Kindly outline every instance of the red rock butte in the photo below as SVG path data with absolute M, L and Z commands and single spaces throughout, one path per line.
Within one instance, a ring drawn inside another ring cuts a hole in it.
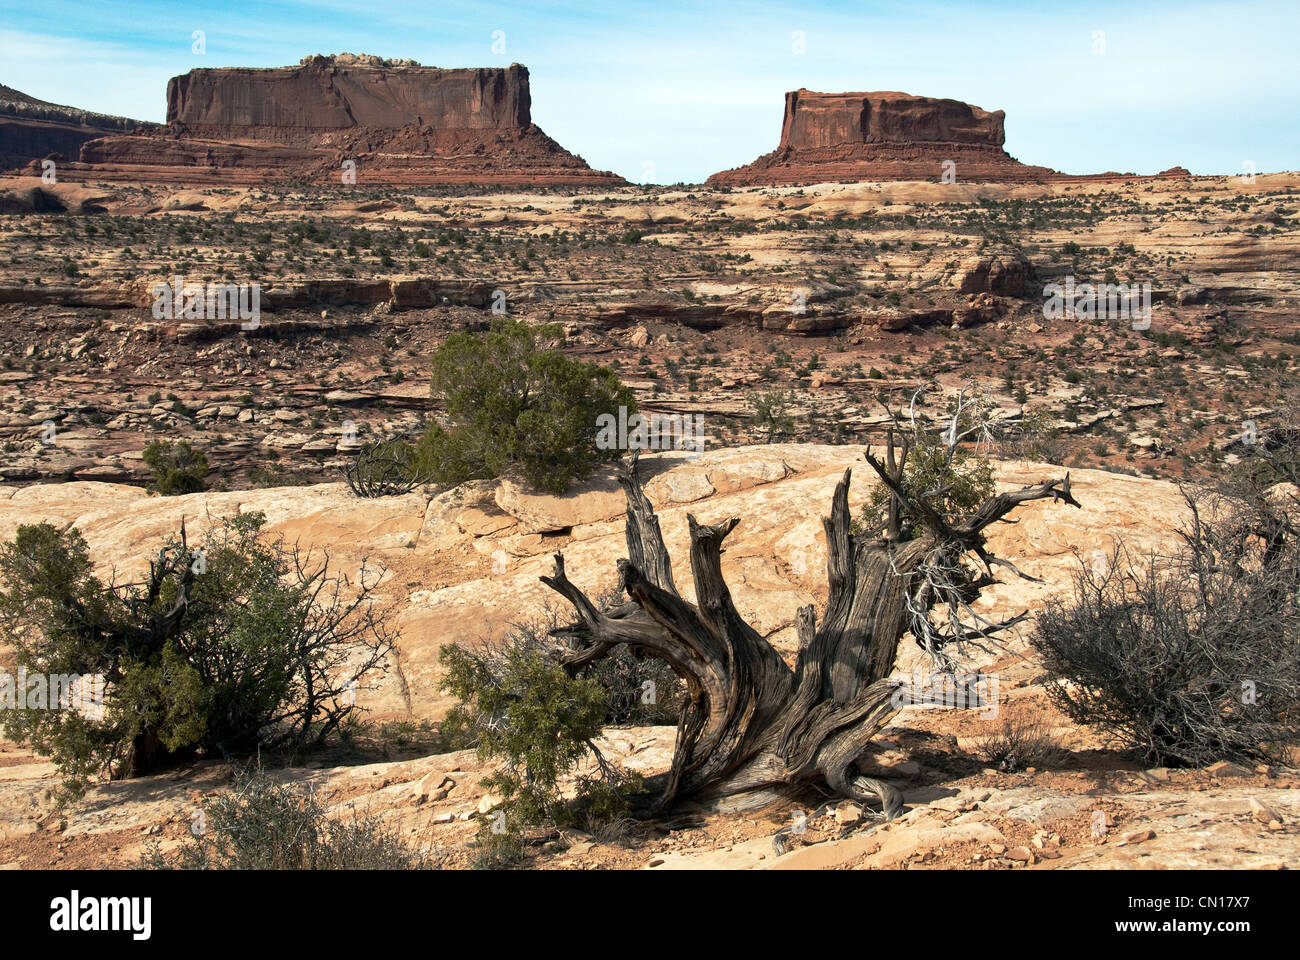
M 803 89 L 787 92 L 780 142 L 777 149 L 742 167 L 713 174 L 706 182 L 711 185 L 792 185 L 850 180 L 942 180 L 946 171 L 957 181 L 1034 182 L 1077 178 L 1043 167 L 1024 164 L 1004 152 L 1004 111 L 987 111 L 957 100 L 926 97 L 891 91 L 840 93 L 821 93 Z M 1132 175 L 1102 174 L 1107 179 Z
M 60 169 L 60 175 L 159 182 L 248 183 L 290 179 L 342 183 L 346 161 L 353 161 L 357 185 L 483 184 L 488 185 L 610 185 L 624 182 L 614 174 L 592 170 L 581 158 L 563 149 L 532 122 L 529 77 L 527 67 L 445 69 L 363 55 L 312 56 L 291 67 L 196 69 L 168 81 L 166 127 L 144 135 L 103 137 L 82 145 L 79 162 Z

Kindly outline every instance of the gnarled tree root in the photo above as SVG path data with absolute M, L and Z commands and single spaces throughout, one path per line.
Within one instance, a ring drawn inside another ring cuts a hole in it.
M 828 551 L 829 595 L 820 627 L 810 606 L 797 611 L 799 648 L 794 669 L 737 612 L 719 566 L 723 541 L 740 521 L 734 517 L 709 526 L 688 515 L 694 604 L 678 593 L 657 517 L 637 478 L 635 455 L 626 462 L 619 476 L 628 498 L 626 533 L 628 559 L 619 560 L 620 585 L 631 601 L 603 612 L 566 576 L 563 555 L 555 554 L 553 575 L 540 579 L 573 605 L 578 619 L 552 632 L 569 643 L 565 666 L 574 672 L 610 654 L 619 644 L 664 661 L 685 682 L 686 700 L 679 722 L 671 770 L 651 783 L 662 788 L 657 807 L 664 810 L 680 797 L 721 809 L 753 809 L 789 798 L 815 784 L 863 804 L 879 802 L 882 819 L 891 819 L 902 810 L 902 795 L 887 783 L 857 774 L 853 764 L 900 707 L 896 683 L 887 679 L 918 605 L 969 603 L 993 579 L 981 531 L 1027 500 L 1050 497 L 1072 503 L 1068 477 L 988 499 L 963 525 L 950 525 L 924 502 L 908 500 L 899 483 L 903 462 L 892 457 L 892 440 L 888 466 L 866 457 L 895 494 L 890 531 L 878 539 L 853 535 L 848 504 L 849 470 L 835 489 L 830 517 L 824 520 Z M 956 583 L 947 597 L 924 576 L 926 563 L 947 562 L 969 551 L 984 561 L 986 572 Z M 919 519 L 925 533 L 911 540 L 897 540 L 899 512 Z

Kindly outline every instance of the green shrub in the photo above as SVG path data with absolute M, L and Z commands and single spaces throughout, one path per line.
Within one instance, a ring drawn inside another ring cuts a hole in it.
M 643 789 L 642 779 L 607 762 L 593 743 L 607 722 L 610 710 L 608 693 L 595 676 L 570 676 L 559 660 L 560 648 L 534 627 L 518 627 L 503 643 L 474 650 L 444 644 L 439 654 L 446 671 L 442 687 L 459 700 L 443 722 L 443 739 L 476 743 L 480 759 L 501 759 L 503 765 L 483 783 L 503 799 L 502 808 L 488 818 L 478 837 L 485 865 L 503 865 L 522 853 L 518 840 L 524 831 L 547 823 L 569 823 L 581 817 L 589 826 L 624 814 L 630 797 Z M 567 800 L 561 792 L 561 779 L 574 777 L 576 797 Z M 590 757 L 595 763 L 595 773 L 581 772 L 581 763 Z
M 998 443 L 999 452 L 1004 458 L 1012 459 L 1035 460 L 1053 464 L 1061 464 L 1064 460 L 1066 449 L 1057 429 L 1053 427 L 1050 416 L 1044 407 L 1023 412 L 1017 424 L 1002 433 Z
M 794 420 L 789 411 L 792 399 L 791 395 L 784 391 L 769 391 L 764 393 L 751 395 L 748 399 L 748 403 L 753 413 L 755 428 L 766 443 L 776 442 L 792 434 L 794 430 Z
M 901 483 L 911 498 L 924 497 L 939 514 L 950 520 L 970 512 L 996 491 L 992 462 L 968 448 L 959 447 L 950 454 L 949 446 L 939 437 L 917 430 L 913 436 Z M 863 506 L 859 529 L 868 531 L 879 528 L 885 521 L 892 492 L 882 483 L 874 487 L 868 500 Z M 901 539 L 908 540 L 916 533 L 915 518 L 904 518 L 901 527 Z
M 142 458 L 153 474 L 154 480 L 153 489 L 166 496 L 199 492 L 205 489 L 204 479 L 209 471 L 209 465 L 204 452 L 193 448 L 188 442 L 153 441 L 144 449 Z
M 13 541 L 0 547 L 0 639 L 13 647 L 18 666 L 41 674 L 103 676 L 108 688 L 99 716 L 68 709 L 0 710 L 0 731 L 52 758 L 64 775 L 66 792 L 79 794 L 91 776 L 140 774 L 197 754 L 234 755 L 264 746 L 293 748 L 318 744 L 355 711 L 355 689 L 368 671 L 382 672 L 395 638 L 384 625 L 384 611 L 375 609 L 365 579 L 346 593 L 343 581 L 329 572 L 328 558 L 317 558 L 262 535 L 263 515 L 253 512 L 224 520 L 209 530 L 197 551 L 188 547 L 183 531 L 164 545 L 143 583 L 103 583 L 93 573 L 85 541 L 75 528 L 65 533 L 48 524 L 20 526 Z
M 434 352 L 431 392 L 445 403 L 448 426 L 432 425 L 416 449 L 415 469 L 435 483 L 448 484 L 499 477 L 509 468 L 517 468 L 528 482 L 540 489 L 559 494 L 575 479 L 586 476 L 598 461 L 617 459 L 621 451 L 596 448 L 599 415 L 617 415 L 623 406 L 629 417 L 637 408 L 632 393 L 610 369 L 567 359 L 554 346 L 539 348 L 539 341 L 559 342 L 562 337 L 556 324 L 533 328 L 509 317 L 496 316 L 487 334 L 458 333 L 451 336 Z

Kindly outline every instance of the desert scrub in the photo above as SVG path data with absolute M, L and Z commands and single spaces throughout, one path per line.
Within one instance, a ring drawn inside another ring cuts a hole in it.
M 1300 559 L 1294 513 L 1272 501 L 1238 501 L 1215 507 L 1187 494 L 1194 521 L 1182 531 L 1182 548 L 1172 556 L 1133 557 L 1121 547 L 1097 567 L 1080 562 L 1073 597 L 1051 599 L 1039 617 L 1031 643 L 1048 671 L 1048 698 L 1075 723 L 1094 725 L 1150 765 L 1203 766 L 1219 760 L 1285 762 L 1300 733 Z
M 1052 419 L 1045 407 L 1023 411 L 1017 423 L 1002 432 L 998 442 L 998 453 L 1009 459 L 1032 460 L 1058 465 L 1064 462 L 1065 448 L 1058 430 L 1052 426 Z
M 560 660 L 562 650 L 537 627 L 519 626 L 502 642 L 473 650 L 445 644 L 439 654 L 446 672 L 442 688 L 459 699 L 442 724 L 446 741 L 475 744 L 480 759 L 500 761 L 500 767 L 482 783 L 503 800 L 501 806 L 488 814 L 478 836 L 480 866 L 505 866 L 522 856 L 528 832 L 545 825 L 580 823 L 589 827 L 621 817 L 628 809 L 630 798 L 643 790 L 642 778 L 606 760 L 595 744 L 610 714 L 609 693 L 595 676 L 571 676 Z M 572 777 L 574 788 L 571 800 L 562 793 L 561 780 Z M 584 761 L 591 761 L 591 772 L 584 771 Z
M 208 800 L 192 819 L 188 835 L 176 849 L 165 855 L 156 840 L 146 846 L 139 865 L 145 869 L 174 870 L 401 870 L 424 869 L 436 866 L 435 858 L 406 846 L 394 829 L 386 827 L 378 818 L 356 812 L 332 818 L 311 789 L 298 789 L 275 783 L 264 771 L 250 767 L 237 771 L 233 788 Z
M 98 710 L 24 708 L 0 710 L 0 728 L 5 736 L 51 758 L 64 777 L 65 793 L 79 795 L 93 776 L 136 776 L 202 755 L 235 756 L 264 749 L 317 747 L 357 711 L 355 694 L 384 672 L 397 635 L 386 626 L 387 608 L 377 606 L 371 596 L 377 572 L 372 566 L 350 587 L 330 569 L 328 555 L 303 552 L 263 533 L 264 515 L 249 512 L 216 522 L 196 545 L 189 544 L 184 529 L 161 547 L 142 582 L 104 583 L 94 575 L 87 544 L 75 527 L 65 533 L 49 524 L 20 525 L 13 541 L 0 546 L 0 639 L 13 648 L 16 664 L 33 674 L 103 678 Z
M 988 404 L 980 398 L 967 402 L 964 395 L 956 401 L 962 407 L 951 409 L 941 431 L 927 431 L 914 422 L 903 426 L 906 436 L 907 451 L 904 469 L 899 483 L 912 501 L 923 500 L 944 519 L 951 522 L 975 509 L 994 493 L 996 488 L 992 463 L 978 448 L 973 450 L 958 445 L 967 432 L 984 429 L 976 425 L 989 423 L 985 414 Z M 877 484 L 864 506 L 854 532 L 868 534 L 885 528 L 894 496 L 886 484 Z M 900 517 L 900 540 L 913 539 L 921 518 L 908 515 L 905 510 Z M 954 416 L 956 420 L 956 436 L 952 435 Z
M 354 494 L 362 498 L 375 498 L 409 493 L 428 479 L 417 462 L 415 447 L 401 439 L 395 438 L 372 442 L 362 446 L 344 470 L 345 481 Z
M 795 428 L 794 418 L 789 411 L 794 397 L 787 391 L 769 391 L 761 394 L 752 394 L 746 399 L 753 415 L 753 427 L 764 443 L 774 443 L 791 435 Z M 788 362 L 789 358 L 779 353 L 777 360 L 778 366 L 782 365 L 782 357 Z
M 597 447 L 598 421 L 602 414 L 617 418 L 622 407 L 629 417 L 637 410 L 633 393 L 607 368 L 568 359 L 558 349 L 564 336 L 556 323 L 534 327 L 506 316 L 495 316 L 486 335 L 462 332 L 451 335 L 437 348 L 432 359 L 431 393 L 445 403 L 447 424 L 432 424 L 416 448 L 413 469 L 437 484 L 453 485 L 472 479 L 493 479 L 512 469 L 538 489 L 561 494 L 573 480 L 585 477 L 599 462 L 617 459 L 622 451 Z
M 200 492 L 206 488 L 204 480 L 210 469 L 205 453 L 194 448 L 187 442 L 153 441 L 143 450 L 142 459 L 153 475 L 154 481 L 152 488 L 162 495 L 167 496 Z
M 1020 772 L 1029 768 L 1048 769 L 1058 766 L 1069 756 L 1069 752 L 1059 742 L 1051 726 L 1041 721 L 1006 718 L 997 728 L 976 741 L 976 755 L 987 765 L 1004 772 Z

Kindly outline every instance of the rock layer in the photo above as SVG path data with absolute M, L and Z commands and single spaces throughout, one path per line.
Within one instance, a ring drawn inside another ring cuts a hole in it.
M 470 183 L 499 184 L 617 184 L 623 181 L 611 173 L 594 171 L 581 158 L 565 150 L 532 122 L 529 73 L 520 63 L 504 68 L 446 69 L 346 54 L 335 57 L 312 56 L 293 67 L 262 69 L 229 68 L 193 70 L 168 82 L 167 130 L 148 136 L 111 136 L 84 144 L 79 162 L 66 171 L 69 176 L 188 183 L 255 183 L 279 179 L 307 179 L 318 183 L 395 184 Z

